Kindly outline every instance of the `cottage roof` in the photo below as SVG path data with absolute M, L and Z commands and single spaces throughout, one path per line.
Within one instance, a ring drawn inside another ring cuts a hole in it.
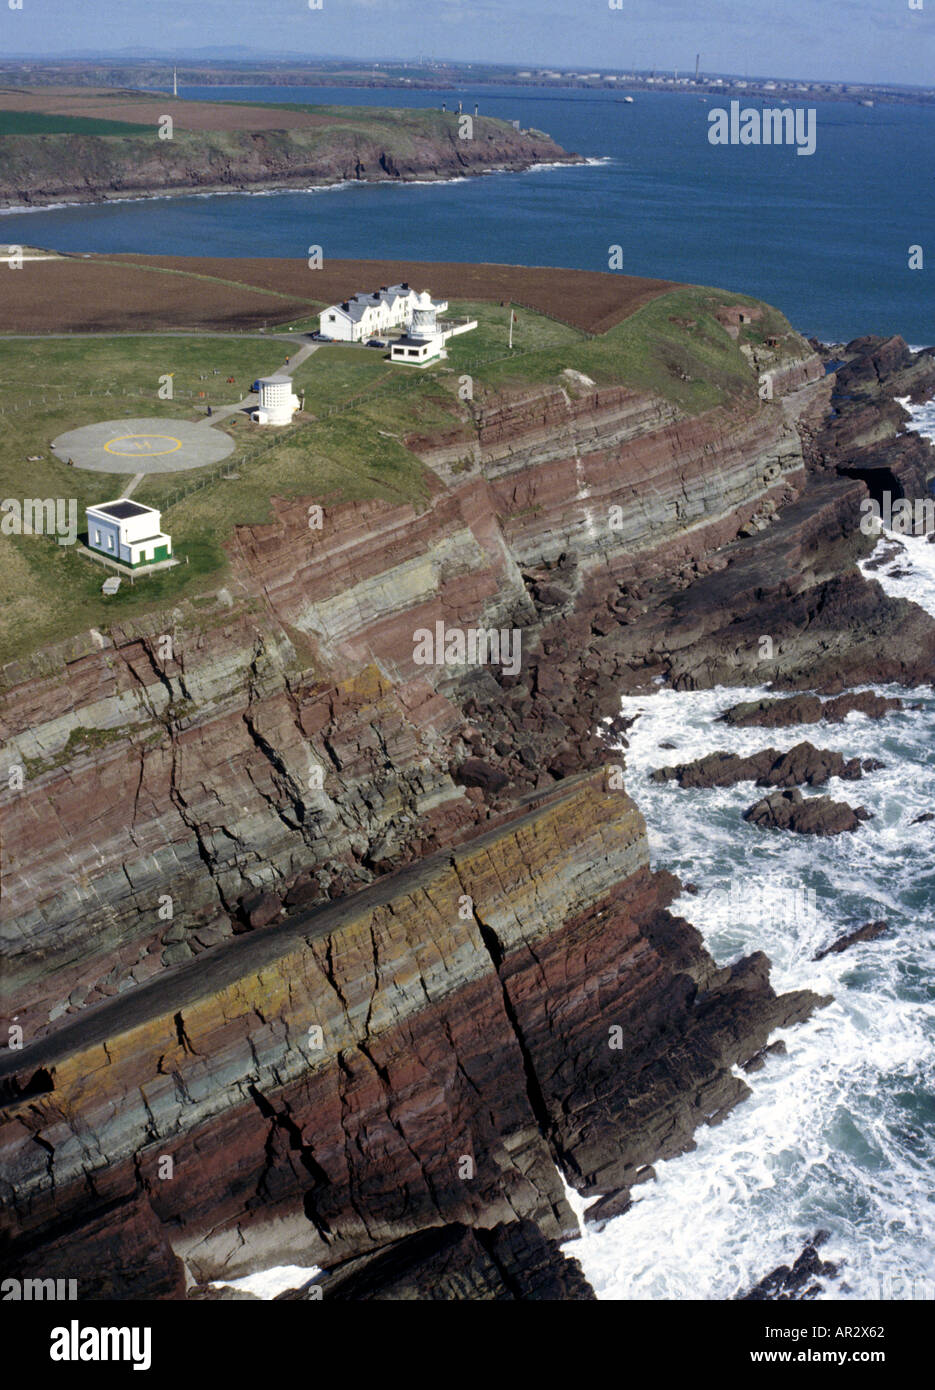
M 362 296 L 358 295 L 353 297 L 348 303 L 345 311 L 353 322 L 359 322 L 363 319 L 365 315 L 373 306 L 366 302 L 366 296 Z

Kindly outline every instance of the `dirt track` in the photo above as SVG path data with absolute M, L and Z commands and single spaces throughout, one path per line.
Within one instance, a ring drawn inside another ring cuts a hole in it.
M 487 264 L 328 260 L 321 270 L 311 271 L 304 260 L 123 256 L 112 258 L 91 257 L 27 263 L 21 270 L 6 273 L 0 311 L 0 333 L 139 331 L 178 328 L 248 329 L 309 317 L 321 305 L 339 300 L 356 291 L 404 280 L 448 298 L 505 301 L 526 305 L 591 332 L 603 332 L 673 285 L 669 282 L 596 272 Z

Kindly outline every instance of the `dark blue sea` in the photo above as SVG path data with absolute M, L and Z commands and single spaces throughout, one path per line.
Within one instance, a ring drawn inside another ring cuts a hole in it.
M 296 257 L 320 243 L 326 256 L 510 262 L 607 270 L 609 246 L 620 245 L 626 272 L 720 286 L 757 295 L 780 307 L 799 330 L 827 341 L 842 341 L 862 333 L 901 333 L 912 346 L 935 343 L 935 179 L 935 107 L 817 103 L 817 151 L 802 157 L 791 147 L 710 145 L 707 112 L 722 100 L 683 93 L 637 93 L 631 106 L 612 93 L 484 86 L 444 92 L 268 87 L 184 89 L 185 98 L 418 106 L 458 105 L 545 130 L 565 147 L 599 162 L 439 184 L 342 186 L 325 190 L 184 197 L 9 214 L 0 221 L 3 239 L 73 251 Z M 927 269 L 909 270 L 909 248 L 919 244 L 930 256 Z

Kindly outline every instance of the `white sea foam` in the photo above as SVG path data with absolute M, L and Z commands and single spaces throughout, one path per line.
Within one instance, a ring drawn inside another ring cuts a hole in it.
M 935 617 L 935 545 L 924 536 L 901 535 L 885 529 L 872 555 L 859 564 L 865 576 L 878 580 L 886 593 L 892 597 L 911 599 Z M 888 562 L 880 565 L 880 560 Z
M 4 207 L 0 207 L 0 216 L 9 215 L 20 215 L 30 213 L 45 212 L 59 209 L 73 205 L 59 202 L 41 206 L 42 207 L 16 205 Z
M 913 404 L 909 397 L 896 397 L 897 402 L 907 410 L 912 418 L 907 428 L 921 434 L 930 441 L 935 443 L 935 399 L 922 404 Z
M 545 162 L 532 166 L 523 172 L 530 173 L 535 173 L 543 170 L 570 169 L 585 167 L 605 166 L 617 162 L 613 156 L 586 156 L 573 163 L 566 161 L 559 161 Z
M 626 756 L 628 787 L 646 816 L 653 859 L 700 889 L 673 904 L 703 933 L 708 948 L 722 965 L 757 948 L 768 952 L 776 989 L 807 988 L 835 996 L 833 1004 L 783 1035 L 788 1051 L 746 1079 L 753 1094 L 718 1127 L 701 1129 L 696 1152 L 657 1165 L 658 1181 L 636 1188 L 632 1211 L 569 1246 L 602 1299 L 724 1299 L 748 1288 L 776 1266 L 794 1260 L 804 1240 L 822 1226 L 832 1233 L 823 1257 L 844 1263 L 840 1280 L 828 1283 L 826 1297 L 888 1297 L 895 1277 L 935 1280 L 935 1212 L 929 1198 L 927 1167 L 935 1156 L 935 1128 L 925 1092 L 933 1080 L 931 984 L 935 963 L 935 823 L 911 824 L 933 805 L 930 736 L 935 700 L 931 692 L 883 722 L 852 714 L 842 725 L 772 730 L 736 729 L 711 722 L 726 706 L 764 690 L 712 690 L 623 699 L 623 714 L 640 713 Z M 749 753 L 768 744 L 784 749 L 805 737 L 850 756 L 877 756 L 887 767 L 859 781 L 815 790 L 865 804 L 875 817 L 855 834 L 819 841 L 759 830 L 742 822 L 742 811 L 760 795 L 753 786 L 689 791 L 650 782 L 648 772 L 664 763 L 690 760 L 716 748 Z M 856 925 L 883 917 L 891 923 L 890 935 L 814 963 L 814 952 Z

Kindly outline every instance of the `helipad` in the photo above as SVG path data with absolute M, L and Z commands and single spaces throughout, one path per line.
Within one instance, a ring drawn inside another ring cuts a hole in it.
M 199 468 L 222 460 L 234 450 L 235 440 L 206 421 L 195 423 L 177 420 L 148 418 L 108 421 L 72 430 L 58 437 L 52 445 L 58 458 L 80 468 L 109 473 L 159 473 Z
M 149 458 L 173 453 L 182 448 L 182 441 L 174 436 L 145 433 L 121 435 L 103 446 L 106 453 L 122 457 L 145 457 Z

